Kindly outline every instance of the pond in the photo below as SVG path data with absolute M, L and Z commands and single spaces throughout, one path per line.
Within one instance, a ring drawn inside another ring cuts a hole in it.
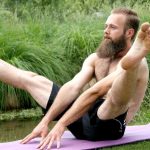
M 39 123 L 40 120 L 25 120 L 17 121 L 13 120 L 13 121 L 0 122 L 0 143 L 5 142 L 13 141 L 22 139 L 23 138 L 33 130 L 35 126 Z M 53 122 L 50 126 L 51 129 L 54 124 Z

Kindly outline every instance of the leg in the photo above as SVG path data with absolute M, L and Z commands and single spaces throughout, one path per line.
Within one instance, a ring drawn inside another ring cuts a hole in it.
M 2 60 L 0 60 L 0 81 L 4 82 L 7 84 L 14 86 L 14 87 L 19 88 L 25 90 L 30 93 L 32 97 L 36 100 L 38 104 L 44 108 L 46 108 L 47 103 L 51 92 L 53 82 L 44 77 L 36 74 L 36 73 L 31 72 L 22 70 L 15 67 L 9 64 Z
M 104 103 L 99 109 L 98 111 L 98 115 L 100 119 L 110 119 L 114 118 L 119 115 L 123 113 L 128 110 L 130 100 L 131 100 L 135 92 L 137 81 L 137 72 L 141 62 L 144 56 L 145 57 L 147 55 L 150 49 L 150 25 L 147 23 L 146 23 L 142 25 L 142 26 L 133 45 L 127 54 L 122 59 L 118 71 L 120 72 L 118 76 L 114 81 L 110 90 L 109 91 L 107 100 Z

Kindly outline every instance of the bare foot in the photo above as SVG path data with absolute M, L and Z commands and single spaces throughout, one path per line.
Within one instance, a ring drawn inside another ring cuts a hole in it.
M 140 44 L 138 44 L 140 48 L 141 49 L 148 52 L 150 51 L 150 25 L 147 21 L 145 24 L 144 22 L 141 26 L 140 30 L 137 35 L 137 37 L 135 41 L 133 46 L 137 44 L 137 42 Z
M 131 69 L 135 67 L 139 64 L 143 57 L 145 57 L 148 53 L 149 51 L 150 53 L 150 24 L 146 22 L 142 24 L 140 29 L 134 42 L 128 53 L 124 56 L 121 62 L 121 65 L 123 69 L 128 70 L 126 69 Z

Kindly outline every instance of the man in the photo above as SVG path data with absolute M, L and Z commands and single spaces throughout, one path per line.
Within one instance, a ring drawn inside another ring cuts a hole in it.
M 149 23 L 143 24 L 132 47 L 131 48 L 132 42 L 138 29 L 139 21 L 136 13 L 130 10 L 122 8 L 124 9 L 115 9 L 108 18 L 105 25 L 104 35 L 104 39 L 101 44 L 96 53 L 91 54 L 84 62 L 81 71 L 70 81 L 65 84 L 60 88 L 51 81 L 43 77 L 36 74 L 18 69 L 10 65 L 3 61 L 0 62 L 0 80 L 14 86 L 28 91 L 33 97 L 45 110 L 46 114 L 41 121 L 31 133 L 22 140 L 22 143 L 26 143 L 36 137 L 41 136 L 42 140 L 38 146 L 39 149 L 44 149 L 48 145 L 47 149 L 50 149 L 52 144 L 57 140 L 57 147 L 60 148 L 60 139 L 66 127 L 74 134 L 76 138 L 91 140 L 108 140 L 121 138 L 123 136 L 125 129 L 125 119 L 127 123 L 132 119 L 136 112 L 139 108 L 143 99 L 147 85 L 148 79 L 148 66 L 145 58 L 150 48 L 150 27 Z M 94 76 L 98 82 L 79 96 L 81 90 Z M 48 124 L 54 120 L 58 120 L 58 121 L 52 130 L 48 134 Z M 11 73 L 10 77 L 4 75 Z

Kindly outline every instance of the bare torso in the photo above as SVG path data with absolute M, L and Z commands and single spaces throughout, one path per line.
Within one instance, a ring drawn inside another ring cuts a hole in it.
M 112 59 L 114 60 L 106 59 L 107 58 L 103 59 L 99 58 L 95 53 L 95 60 L 94 64 L 95 72 L 95 77 L 96 81 L 98 81 L 102 79 L 113 72 L 116 71 L 117 68 L 120 60 L 121 60 L 121 56 L 120 58 Z M 141 66 L 140 64 L 140 69 L 138 70 L 143 70 L 143 68 L 147 67 L 147 63 L 145 57 L 142 61 Z M 138 83 L 139 82 L 140 82 L 141 75 L 141 71 L 138 71 L 137 85 Z M 105 98 L 107 97 L 107 93 L 104 97 Z
M 101 59 L 97 56 L 96 55 L 95 64 L 95 77 L 96 81 L 98 81 L 102 79 L 116 70 L 119 62 L 121 58 L 112 59 L 114 60 L 103 58 L 105 59 Z M 106 94 L 104 97 L 105 97 L 108 95 Z

